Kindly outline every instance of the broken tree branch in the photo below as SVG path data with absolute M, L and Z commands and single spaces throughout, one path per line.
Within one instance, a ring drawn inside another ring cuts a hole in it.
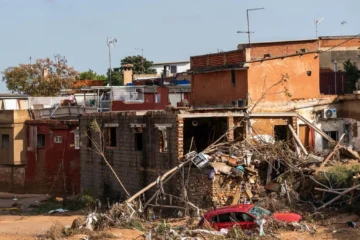
M 316 209 L 318 210 L 324 208 L 334 202 L 339 199 L 346 194 L 360 187 L 360 184 L 357 185 L 352 187 L 346 190 L 330 201 L 324 204 L 318 208 Z
M 321 164 L 319 168 L 318 168 L 316 172 L 322 171 L 321 170 L 324 166 L 330 159 L 339 147 L 340 144 L 345 135 L 346 134 L 343 134 L 340 139 L 335 146 L 333 150 L 332 150 Z

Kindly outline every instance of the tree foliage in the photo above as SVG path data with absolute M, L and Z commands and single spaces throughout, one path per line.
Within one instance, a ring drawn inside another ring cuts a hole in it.
M 99 75 L 95 72 L 93 70 L 89 69 L 88 71 L 82 72 L 80 74 L 80 80 L 106 80 L 106 76 L 104 75 Z
M 62 88 L 71 88 L 78 76 L 78 72 L 71 67 L 68 67 L 66 63 L 62 61 L 54 62 L 48 58 L 44 59 L 39 59 L 33 64 L 23 64 L 13 67 L 9 67 L 3 71 L 3 80 L 6 84 L 8 89 L 11 91 L 32 96 L 54 96 L 58 94 Z
M 151 67 L 153 63 L 152 61 L 149 61 L 145 58 L 139 55 L 135 56 L 128 56 L 121 60 L 121 64 L 123 65 L 128 64 L 133 64 L 133 73 L 136 74 L 141 74 L 142 72 L 142 66 L 144 66 L 144 70 L 143 73 L 146 74 L 156 74 L 156 70 L 151 68 Z
M 120 69 L 112 69 L 110 73 L 110 69 L 108 69 L 107 74 L 106 81 L 103 83 L 106 85 L 110 84 L 110 75 L 111 73 L 111 85 L 114 86 L 123 86 L 124 84 L 123 79 L 123 75 Z
M 352 93 L 352 91 L 356 88 L 356 84 L 358 81 L 360 77 L 360 73 L 358 68 L 355 62 L 353 64 L 349 59 L 343 63 L 344 68 L 345 72 L 345 83 L 346 93 Z

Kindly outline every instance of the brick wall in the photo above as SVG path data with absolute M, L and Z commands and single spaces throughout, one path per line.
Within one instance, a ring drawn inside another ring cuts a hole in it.
M 130 195 L 134 194 L 153 181 L 155 181 L 157 177 L 178 164 L 177 131 L 177 126 L 176 115 L 163 112 L 152 112 L 142 116 L 138 116 L 133 112 L 112 112 L 108 113 L 97 113 L 83 116 L 80 121 L 81 139 L 82 143 L 80 151 L 81 165 L 81 186 L 82 190 L 88 190 L 95 196 L 106 197 L 110 197 L 114 199 L 125 199 L 126 197 L 124 192 L 109 169 L 98 155 L 88 148 L 88 139 L 85 134 L 92 120 L 96 119 L 103 124 L 110 123 L 114 123 L 118 124 L 116 131 L 116 147 L 106 148 L 105 153 L 107 159 L 110 163 L 126 188 Z M 160 132 L 155 126 L 155 124 L 172 124 L 166 130 L 168 141 L 168 152 L 160 152 Z M 134 129 L 130 127 L 130 124 L 147 124 L 142 128 L 143 134 L 143 147 L 141 152 L 136 150 Z M 171 181 L 164 186 L 166 192 L 173 193 Z M 93 132 L 92 137 L 94 141 L 99 142 L 99 135 Z M 157 189 L 153 189 L 146 194 L 149 195 Z
M 224 52 L 213 54 L 199 56 L 195 56 L 191 57 L 191 69 L 193 70 L 197 69 L 201 69 L 226 66 L 230 66 L 242 64 L 245 60 L 244 50 L 237 50 L 235 51 Z

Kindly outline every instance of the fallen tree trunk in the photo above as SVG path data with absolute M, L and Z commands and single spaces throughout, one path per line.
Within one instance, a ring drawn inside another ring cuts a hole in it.
M 343 196 L 348 193 L 360 187 L 360 184 L 357 185 L 352 187 L 346 190 L 330 201 L 324 204 L 318 208 L 316 209 L 319 210 L 326 207 L 327 206 L 331 204 L 342 197 Z
M 143 193 L 150 189 L 151 188 L 156 185 L 157 181 L 155 181 L 153 182 L 135 194 L 127 200 L 126 199 L 126 203 L 130 203 L 131 202 L 138 197 Z M 188 160 L 182 163 L 165 173 L 160 177 L 160 181 L 163 181 L 167 176 L 180 169 L 185 165 L 191 161 L 192 160 Z

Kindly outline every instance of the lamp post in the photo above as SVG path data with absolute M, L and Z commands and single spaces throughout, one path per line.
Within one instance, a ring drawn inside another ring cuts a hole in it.
M 348 22 L 346 21 L 342 21 L 341 24 L 341 36 L 343 33 L 343 26 Z
M 142 58 L 141 60 L 142 66 L 142 75 L 144 72 L 144 63 L 143 50 L 145 49 L 141 48 L 135 48 L 135 50 L 137 50 L 141 51 L 142 55 L 141 54 Z
M 117 43 L 117 39 L 112 37 L 108 37 L 107 40 L 107 44 L 109 52 L 109 82 L 110 86 L 112 86 L 111 77 L 112 72 L 111 65 L 111 46 L 115 47 L 115 43 Z
M 251 41 L 251 33 L 255 33 L 250 31 L 250 27 L 249 12 L 252 11 L 262 10 L 266 8 L 254 8 L 252 9 L 248 9 L 246 10 L 247 16 L 247 29 L 248 27 L 247 31 L 239 31 L 236 33 L 247 33 L 248 35 L 248 41 L 250 47 Z

